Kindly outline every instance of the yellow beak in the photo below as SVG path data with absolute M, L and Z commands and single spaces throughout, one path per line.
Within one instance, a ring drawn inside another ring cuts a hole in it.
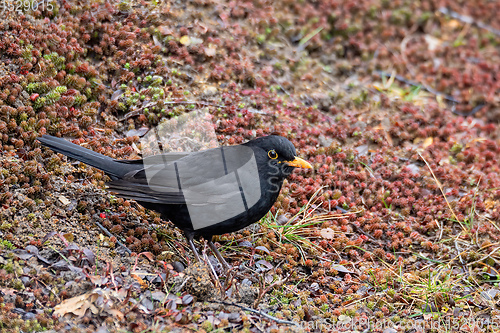
M 306 161 L 305 160 L 298 157 L 295 157 L 294 160 L 290 161 L 285 161 L 285 163 L 289 166 L 301 168 L 308 168 L 312 169 L 312 168 L 311 164 Z

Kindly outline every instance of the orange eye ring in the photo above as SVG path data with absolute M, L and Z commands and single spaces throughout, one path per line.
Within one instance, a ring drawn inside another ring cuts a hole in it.
M 271 150 L 267 152 L 269 153 L 268 154 L 269 158 L 273 159 L 277 159 L 278 157 L 278 155 L 275 150 Z

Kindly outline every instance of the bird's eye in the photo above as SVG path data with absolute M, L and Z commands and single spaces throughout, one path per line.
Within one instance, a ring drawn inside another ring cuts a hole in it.
M 273 159 L 277 159 L 278 155 L 275 151 L 276 150 L 270 150 L 268 153 L 269 158 Z

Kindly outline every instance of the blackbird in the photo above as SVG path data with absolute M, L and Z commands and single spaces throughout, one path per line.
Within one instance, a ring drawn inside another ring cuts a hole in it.
M 64 139 L 48 135 L 43 135 L 37 139 L 44 145 L 57 152 L 104 171 L 112 179 L 107 184 L 109 190 L 124 198 L 134 200 L 144 207 L 159 212 L 163 219 L 171 221 L 183 231 L 197 260 L 200 259 L 193 242 L 194 237 L 204 237 L 218 259 L 227 270 L 228 266 L 213 243 L 212 236 L 237 231 L 261 219 L 270 209 L 276 201 L 285 178 L 296 168 L 313 168 L 308 162 L 296 156 L 296 150 L 292 143 L 284 137 L 273 135 L 257 138 L 240 145 L 227 146 L 189 153 L 166 153 L 135 160 L 117 160 L 74 144 Z

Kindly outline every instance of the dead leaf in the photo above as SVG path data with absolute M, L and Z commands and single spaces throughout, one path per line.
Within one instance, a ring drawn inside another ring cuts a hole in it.
M 182 297 L 182 304 L 186 305 L 190 304 L 193 300 L 194 299 L 192 295 L 186 294 L 186 295 Z
M 83 317 L 88 309 L 95 315 L 104 312 L 116 317 L 120 320 L 124 319 L 123 313 L 114 307 L 118 307 L 121 301 L 120 293 L 112 290 L 104 290 L 100 288 L 97 288 L 84 294 L 65 300 L 54 307 L 54 314 L 59 317 L 63 316 L 69 313 L 79 317 Z M 115 302 L 118 298 L 119 302 Z
M 90 304 L 90 309 L 92 313 L 93 314 L 95 315 L 99 313 L 99 311 L 97 307 L 93 304 Z
M 158 28 L 159 32 L 163 35 L 170 35 L 174 32 L 167 26 L 161 26 L 159 27 Z
M 433 138 L 431 137 L 429 137 L 425 139 L 423 143 L 423 148 L 427 148 L 429 146 L 433 144 Z
M 465 147 L 465 148 L 469 148 L 469 147 L 473 146 L 474 143 L 478 142 L 480 143 L 486 140 L 486 138 L 482 138 L 482 137 L 480 138 L 476 138 L 469 141 L 468 142 Z
M 442 44 L 442 42 L 441 40 L 428 34 L 423 37 L 428 45 L 428 49 L 431 51 L 435 50 L 436 48 Z
M 264 246 L 258 246 L 254 249 L 262 251 L 268 254 L 270 254 L 270 251 Z
M 334 238 L 335 232 L 333 229 L 329 228 L 325 228 L 320 230 L 320 234 L 322 238 L 331 240 L 332 239 Z
M 107 309 L 106 312 L 113 316 L 118 318 L 120 321 L 124 320 L 124 316 L 122 312 L 116 309 Z
M 436 95 L 436 100 L 439 106 L 439 107 L 444 108 L 446 108 L 447 105 L 445 100 L 443 96 L 441 95 Z
M 447 21 L 444 24 L 451 29 L 454 29 L 462 25 L 463 24 L 459 21 L 455 19 L 451 19 Z
M 141 252 L 143 253 L 139 253 L 141 254 L 145 256 L 145 257 L 151 261 L 154 261 L 153 256 L 151 252 Z
M 179 42 L 183 45 L 188 46 L 191 42 L 190 37 L 186 35 L 185 35 L 181 37 Z
M 64 196 L 62 195 L 61 194 L 58 198 L 61 203 L 65 206 L 69 205 L 72 202 Z
M 63 236 L 67 241 L 71 243 L 71 241 L 72 243 L 74 239 L 74 235 L 70 233 L 65 233 L 67 234 L 63 234 Z
M 245 247 L 252 247 L 252 243 L 246 240 L 244 240 L 240 242 L 239 241 L 238 246 Z
M 205 49 L 205 53 L 208 57 L 212 57 L 216 55 L 216 49 L 215 45 L 209 44 L 210 45 L 206 48 Z
M 148 284 L 140 277 L 136 274 L 134 273 L 133 272 L 130 276 L 136 280 L 141 286 L 141 287 L 146 288 L 148 288 Z
M 351 274 L 355 274 L 355 273 L 345 268 L 344 266 L 335 264 L 332 263 L 330 267 L 334 269 L 340 273 Z
M 499 201 L 495 201 L 488 199 L 487 198 L 484 202 L 484 205 L 487 210 L 489 210 L 496 211 L 494 210 L 496 207 L 500 207 L 500 203 Z
M 345 324 L 350 322 L 351 320 L 352 319 L 348 316 L 344 315 L 340 315 L 338 318 L 339 323 Z
M 93 292 L 92 290 L 91 292 L 68 299 L 55 306 L 54 310 L 54 314 L 59 317 L 61 317 L 69 313 L 71 313 L 79 317 L 84 317 L 86 310 L 90 307 L 91 303 L 89 300 L 89 298 Z
M 203 43 L 203 39 L 202 39 L 196 37 L 192 37 L 190 40 L 190 45 L 196 45 L 201 44 Z
M 255 264 L 258 268 L 260 266 L 264 266 L 268 269 L 272 269 L 274 266 L 272 264 L 265 260 L 260 260 L 255 263 Z
M 411 273 L 404 273 L 403 275 L 406 280 L 410 283 L 415 283 L 419 281 L 419 278 L 415 275 Z
M 100 286 L 105 284 L 108 282 L 108 278 L 107 277 L 103 277 L 98 275 L 90 275 L 89 278 L 92 283 L 97 286 Z

